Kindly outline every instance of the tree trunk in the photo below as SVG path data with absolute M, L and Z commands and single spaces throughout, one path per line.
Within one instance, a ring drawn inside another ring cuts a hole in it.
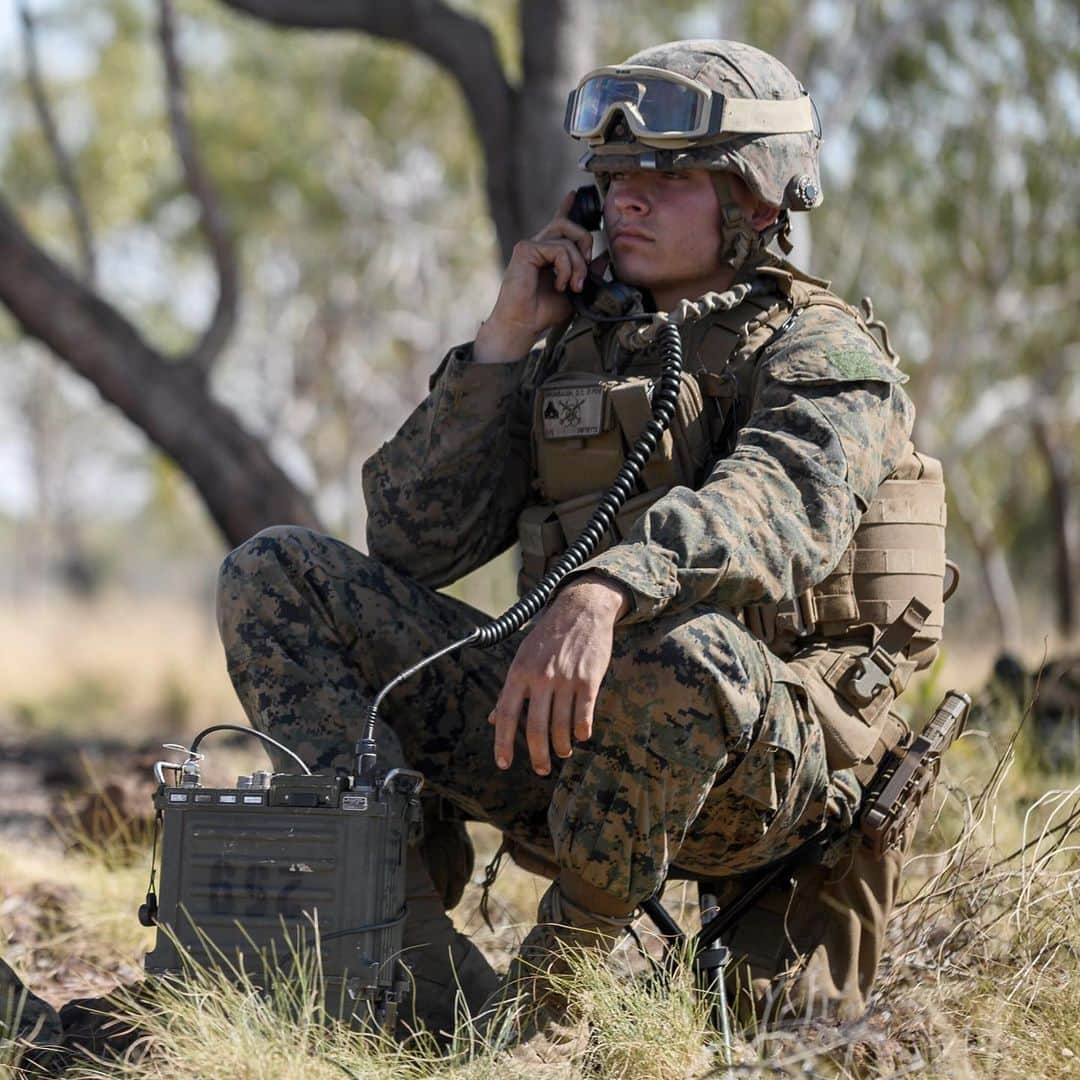
M 270 524 L 292 523 L 318 527 L 318 519 L 310 501 L 273 461 L 263 444 L 243 428 L 232 412 L 212 399 L 203 375 L 191 364 L 172 363 L 146 342 L 125 318 L 36 246 L 0 198 L 0 297 L 25 332 L 43 343 L 96 386 L 102 397 L 118 408 L 187 474 L 201 495 L 212 518 L 232 546 Z
M 441 0 L 321 0 L 220 0 L 226 6 L 271 24 L 292 29 L 355 31 L 411 45 L 441 65 L 459 83 L 484 153 L 487 197 L 503 260 L 508 261 L 515 242 L 536 232 L 547 221 L 577 175 L 576 162 L 582 148 L 562 132 L 561 123 L 568 92 L 593 64 L 596 25 L 594 0 L 520 0 L 522 82 L 516 88 L 509 83 L 498 57 L 493 36 L 485 24 Z
M 1051 510 L 1054 524 L 1054 540 L 1056 579 L 1054 591 L 1057 598 L 1057 622 L 1060 633 L 1068 640 L 1077 629 L 1077 600 L 1080 539 L 1077 521 L 1073 506 L 1073 494 L 1071 482 L 1071 462 L 1068 443 L 1054 432 L 1054 427 L 1045 412 L 1039 412 L 1033 424 L 1034 442 L 1044 459 L 1047 470 Z
M 513 132 L 513 188 L 516 204 L 513 236 L 499 236 L 504 258 L 520 238 L 533 235 L 549 220 L 563 195 L 581 181 L 577 161 L 585 147 L 564 133 L 562 123 L 568 95 L 582 75 L 594 67 L 596 26 L 594 6 L 581 0 L 521 0 L 521 28 L 523 77 L 517 96 L 517 108 Z
M 990 519 L 975 496 L 962 469 L 954 465 L 947 473 L 955 507 L 970 534 L 980 561 L 989 600 L 997 623 L 1000 646 L 1003 651 L 1018 654 L 1023 640 L 1021 616 L 1018 600 L 1004 551 L 994 534 Z
M 281 522 L 319 526 L 313 505 L 272 460 L 263 442 L 246 431 L 235 416 L 211 397 L 202 365 L 170 361 L 141 337 L 136 328 L 92 290 L 83 285 L 32 241 L 0 196 L 0 298 L 26 333 L 47 345 L 174 460 L 194 484 L 226 540 L 235 545 L 263 527 Z M 545 223 L 574 178 L 578 146 L 561 132 L 560 123 L 567 91 L 591 64 L 595 23 L 591 0 L 521 0 L 523 85 L 511 87 L 499 61 L 493 36 L 486 25 L 440 0 L 398 0 L 394 5 L 371 0 L 221 0 L 224 4 L 280 26 L 316 29 L 350 29 L 413 45 L 445 67 L 460 83 L 485 155 L 487 195 L 503 258 L 508 259 L 515 243 Z

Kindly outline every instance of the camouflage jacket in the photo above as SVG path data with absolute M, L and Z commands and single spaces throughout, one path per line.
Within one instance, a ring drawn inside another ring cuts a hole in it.
M 765 328 L 764 338 L 733 354 L 729 340 L 687 329 L 684 371 L 721 370 L 735 381 L 735 402 L 723 445 L 716 445 L 706 477 L 696 490 L 677 486 L 645 512 L 629 536 L 582 567 L 609 576 L 628 589 L 634 605 L 623 621 L 640 621 L 705 601 L 730 609 L 789 598 L 823 580 L 839 560 L 879 485 L 904 454 L 915 413 L 901 385 L 907 378 L 888 362 L 877 342 L 852 314 L 835 306 L 811 306 L 778 332 Z M 559 337 L 525 357 L 505 364 L 473 365 L 470 344 L 451 349 L 432 378 L 429 395 L 394 436 L 365 463 L 363 480 L 369 514 L 368 542 L 371 555 L 433 587 L 449 584 L 513 544 L 518 516 L 537 496 L 531 446 L 532 407 L 537 385 L 560 369 Z M 616 354 L 609 328 L 597 331 L 599 354 Z M 657 358 L 646 351 L 629 370 L 656 369 Z

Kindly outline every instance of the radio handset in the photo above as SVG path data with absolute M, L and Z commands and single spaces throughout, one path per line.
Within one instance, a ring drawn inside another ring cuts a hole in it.
M 591 183 L 580 187 L 576 190 L 573 202 L 568 213 L 569 220 L 591 232 L 600 231 L 603 226 L 603 202 L 598 188 Z
M 618 322 L 642 313 L 641 292 L 615 280 L 605 280 L 591 270 L 587 275 L 580 293 L 571 293 L 570 298 L 578 314 L 595 322 Z M 603 198 L 595 185 L 589 184 L 578 188 L 567 216 L 571 221 L 592 232 L 601 230 L 603 226 Z

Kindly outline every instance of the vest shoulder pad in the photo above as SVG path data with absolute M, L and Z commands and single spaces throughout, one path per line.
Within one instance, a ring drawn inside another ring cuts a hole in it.
M 896 384 L 905 383 L 909 377 L 892 363 L 852 310 L 838 298 L 827 292 L 809 296 L 799 307 L 789 326 L 763 350 L 762 367 L 772 378 L 785 383 L 824 384 L 862 381 L 875 381 Z

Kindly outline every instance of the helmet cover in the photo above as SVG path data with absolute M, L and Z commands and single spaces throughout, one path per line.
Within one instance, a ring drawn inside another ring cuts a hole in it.
M 669 148 L 662 139 L 651 146 L 647 135 L 633 134 L 625 123 L 610 125 L 603 136 L 589 139 L 591 149 L 582 161 L 586 169 L 602 174 L 629 167 L 666 169 L 701 169 L 738 174 L 757 198 L 782 210 L 810 210 L 822 202 L 818 157 L 821 135 L 815 119 L 813 131 L 719 134 L 688 140 L 681 148 Z M 698 39 L 672 42 L 648 48 L 629 57 L 622 66 L 658 69 L 680 75 L 725 98 L 793 102 L 807 93 L 792 73 L 776 58 L 750 45 L 729 41 Z

